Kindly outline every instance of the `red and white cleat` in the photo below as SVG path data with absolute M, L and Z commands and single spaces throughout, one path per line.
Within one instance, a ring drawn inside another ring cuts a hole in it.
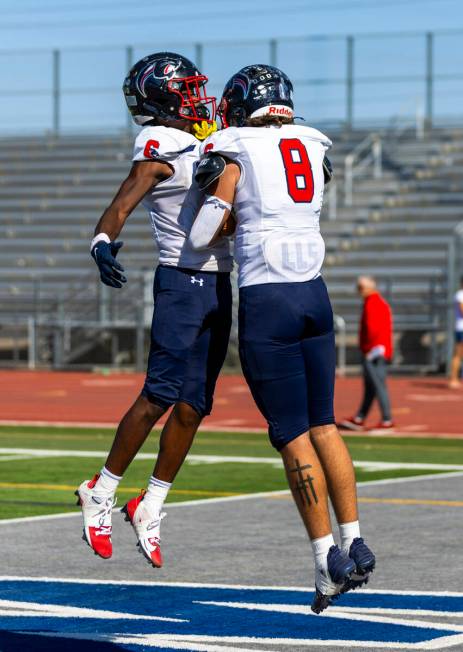
M 364 431 L 364 420 L 358 416 L 349 417 L 344 419 L 337 424 L 339 428 L 354 431 Z
M 151 512 L 144 504 L 143 500 L 145 492 L 129 501 L 121 510 L 125 515 L 125 520 L 130 522 L 137 536 L 139 551 L 143 553 L 147 560 L 156 568 L 162 568 L 163 561 L 160 544 L 160 528 L 161 520 L 166 516 L 165 512 L 160 514 Z
M 112 543 L 111 539 L 112 527 L 112 522 L 111 518 L 113 506 L 116 504 L 116 500 L 111 496 L 103 497 L 95 495 L 93 489 L 99 477 L 98 473 L 91 481 L 87 480 L 82 483 L 76 491 L 75 494 L 78 498 L 77 504 L 81 506 L 84 525 L 83 538 L 98 556 L 107 559 L 112 556 Z

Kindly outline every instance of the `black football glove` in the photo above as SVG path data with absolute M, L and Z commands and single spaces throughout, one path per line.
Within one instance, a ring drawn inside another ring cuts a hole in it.
M 117 288 L 121 288 L 127 279 L 121 272 L 124 272 L 124 267 L 115 259 L 119 250 L 123 245 L 123 241 L 106 243 L 108 242 L 99 241 L 93 246 L 91 253 L 100 271 L 100 278 L 103 283 L 109 286 Z

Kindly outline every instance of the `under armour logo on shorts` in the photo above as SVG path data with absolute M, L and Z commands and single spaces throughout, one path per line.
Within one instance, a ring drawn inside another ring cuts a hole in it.
M 203 278 L 199 278 L 197 279 L 193 276 L 191 276 L 191 283 L 193 284 L 197 283 L 202 287 L 204 283 L 204 279 Z

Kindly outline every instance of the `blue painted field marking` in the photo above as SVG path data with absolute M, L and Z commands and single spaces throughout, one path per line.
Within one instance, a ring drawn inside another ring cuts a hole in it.
M 441 650 L 463 639 L 463 626 L 456 622 L 441 624 L 435 621 L 416 621 L 411 616 L 420 611 L 455 615 L 455 620 L 463 615 L 463 594 L 405 594 L 362 592 L 347 594 L 336 605 L 350 608 L 349 614 L 334 610 L 321 617 L 309 616 L 308 609 L 312 596 L 311 592 L 292 589 L 187 585 L 120 584 L 116 583 L 0 579 L 0 638 L 21 632 L 46 632 L 64 636 L 80 635 L 98 637 L 107 642 L 113 641 L 117 633 L 119 649 L 132 649 L 124 646 L 124 640 L 132 647 L 134 637 L 148 649 L 171 649 L 175 641 L 183 641 L 183 646 L 194 639 L 199 646 L 202 640 L 211 639 L 222 645 L 237 638 L 245 644 L 252 639 L 256 645 L 270 641 L 290 650 L 292 645 L 324 644 L 379 646 L 394 648 L 398 644 L 413 649 L 423 649 L 442 638 Z M 370 609 L 397 611 L 401 617 L 388 613 L 387 617 L 369 613 Z M 174 621 L 150 620 L 150 616 Z M 110 617 L 103 612 L 112 612 Z

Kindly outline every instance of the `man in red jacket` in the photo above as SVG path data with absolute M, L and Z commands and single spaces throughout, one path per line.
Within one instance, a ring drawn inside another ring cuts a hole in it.
M 391 359 L 393 350 L 392 339 L 392 314 L 390 306 L 377 290 L 375 280 L 371 277 L 363 276 L 358 279 L 357 288 L 359 293 L 364 300 L 359 336 L 359 343 L 363 358 L 364 395 L 362 403 L 356 415 L 341 422 L 342 427 L 352 430 L 363 430 L 365 419 L 376 396 L 381 409 L 382 419 L 374 429 L 386 430 L 394 427 L 391 415 L 390 401 L 386 384 L 387 364 Z

